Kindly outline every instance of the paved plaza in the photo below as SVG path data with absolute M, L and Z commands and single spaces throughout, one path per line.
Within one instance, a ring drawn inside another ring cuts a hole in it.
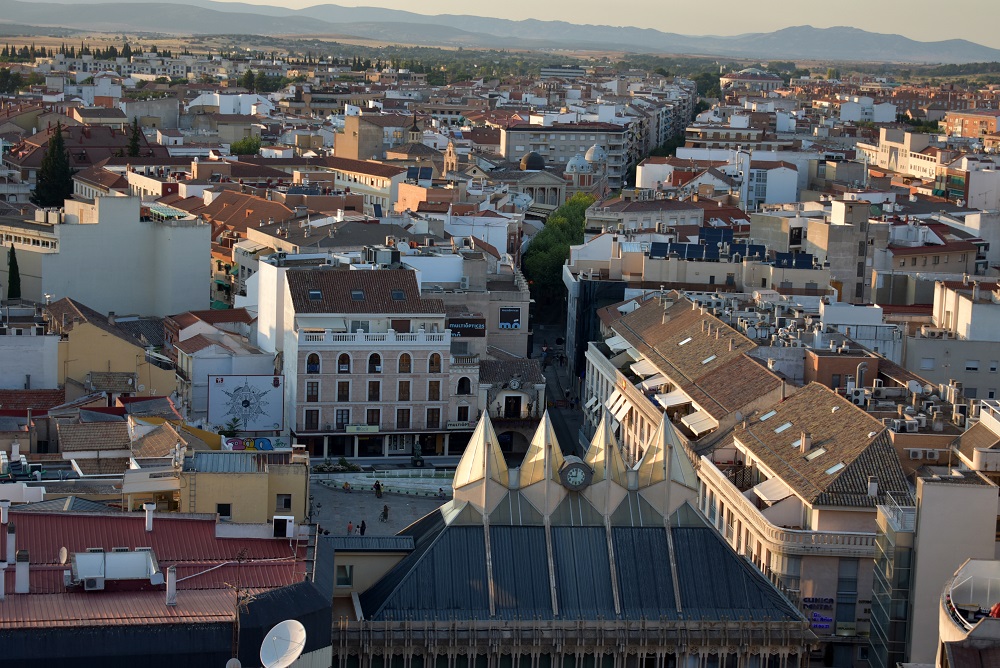
M 366 524 L 366 535 L 393 535 L 443 504 L 446 500 L 438 498 L 385 493 L 380 500 L 371 489 L 356 489 L 348 494 L 338 487 L 328 486 L 315 480 L 311 486 L 314 520 L 324 530 L 330 531 L 330 535 L 346 535 L 348 521 L 357 524 L 363 520 Z M 385 523 L 377 521 L 384 505 L 389 505 L 389 521 Z

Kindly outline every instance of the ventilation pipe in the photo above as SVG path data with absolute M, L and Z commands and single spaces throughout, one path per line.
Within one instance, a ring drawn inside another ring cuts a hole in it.
M 177 593 L 176 588 L 177 583 L 176 566 L 171 566 L 167 569 L 166 588 L 166 606 L 176 606 Z
M 12 523 L 8 523 L 7 528 L 6 564 L 14 564 L 15 557 L 16 533 L 15 525 Z
M 146 503 L 142 505 L 145 512 L 145 529 L 148 533 L 153 531 L 153 514 L 156 507 L 154 503 Z
M 11 500 L 0 500 L 0 524 L 7 524 L 9 520 L 9 509 L 11 505 Z
M 30 579 L 29 574 L 30 562 L 28 550 L 21 550 L 16 553 L 15 588 L 15 593 L 20 594 L 28 594 L 30 589 Z
M 806 454 L 810 451 L 812 446 L 811 433 L 803 431 L 800 436 L 800 444 L 799 446 L 801 454 Z

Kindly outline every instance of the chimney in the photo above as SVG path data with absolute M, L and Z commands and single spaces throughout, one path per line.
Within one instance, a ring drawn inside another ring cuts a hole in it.
M 812 445 L 811 434 L 808 432 L 802 431 L 800 437 L 800 453 L 804 454 L 808 453 L 811 449 Z
M 731 338 L 729 340 L 729 351 L 733 351 L 735 347 L 735 340 Z
M 867 493 L 869 497 L 878 497 L 878 480 L 877 476 L 871 475 L 873 476 L 868 476 Z
M 665 308 L 662 315 L 662 324 L 667 324 L 670 320 L 670 315 Z
M 116 325 L 116 318 L 115 313 L 114 311 L 110 311 L 108 315 L 108 324 L 112 326 Z
M 980 292 L 979 286 L 979 282 L 973 282 L 972 289 L 972 302 L 978 301 Z
M 701 323 L 701 331 L 704 333 L 706 330 L 707 322 L 706 320 L 702 320 Z
M 721 327 L 717 326 L 715 329 L 715 339 L 718 340 L 720 339 L 720 333 Z
M 154 503 L 146 503 L 142 505 L 145 512 L 145 529 L 148 533 L 153 531 L 153 513 L 156 507 Z
M 167 569 L 166 588 L 166 606 L 176 606 L 176 601 L 177 597 L 176 586 L 177 579 L 175 566 L 171 566 Z
M 15 527 L 14 523 L 8 523 L 7 528 L 7 539 L 6 560 L 7 564 L 13 564 L 15 557 L 16 538 Z
M 11 505 L 11 500 L 0 500 L 0 524 L 7 524 L 9 520 L 9 509 Z
M 16 554 L 15 587 L 15 593 L 20 594 L 28 594 L 30 589 L 29 584 L 30 580 L 29 575 L 29 569 L 30 563 L 28 550 L 19 550 Z

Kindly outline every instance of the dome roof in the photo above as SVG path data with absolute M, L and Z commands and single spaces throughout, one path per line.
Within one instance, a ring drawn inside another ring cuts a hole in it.
M 525 171 L 543 171 L 546 164 L 544 158 L 538 153 L 533 151 L 524 155 L 520 161 L 520 170 Z
M 587 150 L 585 158 L 588 163 L 593 163 L 598 162 L 603 163 L 607 161 L 607 152 L 603 146 L 595 144 Z
M 572 158 L 571 158 L 567 164 L 565 171 L 567 173 L 588 173 L 592 172 L 592 167 L 586 160 L 582 154 L 578 153 Z

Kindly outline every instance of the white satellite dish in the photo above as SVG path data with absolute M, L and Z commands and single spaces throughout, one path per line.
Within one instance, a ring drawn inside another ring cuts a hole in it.
M 910 380 L 908 383 L 908 389 L 910 393 L 914 393 L 918 395 L 924 394 L 923 393 L 924 388 L 918 381 L 914 380 Z
M 59 562 L 61 565 L 65 565 L 68 559 L 68 549 L 64 546 L 59 549 Z
M 274 626 L 266 635 L 261 645 L 260 656 L 263 668 L 286 668 L 296 661 L 304 649 L 306 640 L 306 631 L 303 625 L 296 620 L 286 620 Z
M 145 389 L 145 385 L 141 384 L 137 386 L 137 390 L 140 392 L 144 391 Z

